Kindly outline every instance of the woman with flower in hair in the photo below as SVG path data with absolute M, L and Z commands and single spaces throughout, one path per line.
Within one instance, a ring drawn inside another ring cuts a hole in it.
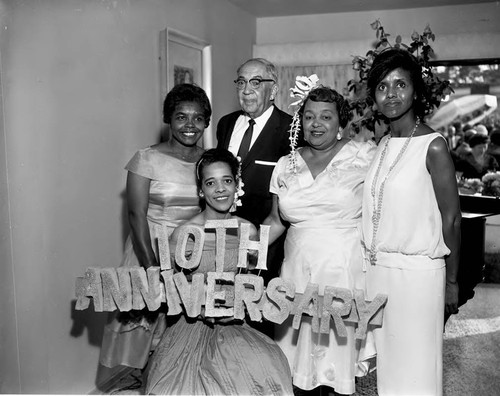
M 423 122 L 423 117 L 431 110 L 420 64 L 407 50 L 391 48 L 383 51 L 376 56 L 368 76 L 368 90 L 378 109 L 389 122 L 391 132 L 380 140 L 375 158 L 365 180 L 363 199 L 363 241 L 368 262 L 367 285 L 369 299 L 381 292 L 389 297 L 384 310 L 383 326 L 373 330 L 377 355 L 377 386 L 379 395 L 442 395 L 442 344 L 445 315 L 457 313 L 458 294 L 457 275 L 459 258 L 461 213 L 454 167 L 445 138 Z
M 183 314 L 168 318 L 170 323 L 148 365 L 146 389 L 146 394 L 191 395 L 289 395 L 293 394 L 290 371 L 285 356 L 273 340 L 244 322 L 228 318 L 212 318 L 206 317 L 203 310 L 197 318 L 190 318 Z M 241 193 L 239 163 L 232 153 L 225 149 L 210 149 L 205 152 L 197 163 L 196 172 L 200 198 L 204 201 L 205 209 L 175 230 L 171 237 L 172 252 L 183 227 L 187 226 L 204 228 L 207 221 L 236 219 L 238 223 L 247 223 L 251 226 L 250 238 L 256 237 L 256 229 L 251 223 L 231 213 Z M 183 270 L 187 277 L 197 274 L 206 274 L 215 271 L 216 251 L 215 244 L 216 240 L 215 229 L 205 229 L 205 238 L 199 266 L 191 271 Z M 224 273 L 237 272 L 239 237 L 239 229 L 227 229 L 224 268 Z
M 273 194 L 273 205 L 271 213 L 263 223 L 270 225 L 270 243 L 287 229 L 285 244 L 285 255 L 280 277 L 292 281 L 296 287 L 296 293 L 303 293 L 308 283 L 319 284 L 319 294 L 323 295 L 325 286 L 365 290 L 360 232 L 361 203 L 363 182 L 375 150 L 375 143 L 354 141 L 341 137 L 350 117 L 347 101 L 331 88 L 320 86 L 305 92 L 298 104 L 300 109 L 295 113 L 291 139 L 292 143 L 297 141 L 297 134 L 303 130 L 306 147 L 292 147 L 292 154 L 281 158 L 276 165 L 271 179 L 270 190 Z M 367 345 L 355 339 L 355 324 L 347 324 L 347 338 L 337 335 L 333 322 L 327 334 L 312 332 L 311 317 L 303 317 L 299 330 L 292 328 L 291 318 L 275 328 L 275 339 L 288 358 L 296 391 L 320 391 L 320 386 L 327 386 L 342 394 L 352 394 L 355 390 L 355 375 L 365 375 L 369 367 L 364 360 L 372 355 Z M 299 80 L 297 87 L 304 87 Z

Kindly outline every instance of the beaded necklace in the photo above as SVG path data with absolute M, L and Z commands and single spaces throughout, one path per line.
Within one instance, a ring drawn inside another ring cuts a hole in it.
M 420 123 L 420 119 L 417 118 L 416 123 L 411 133 L 406 140 L 398 155 L 390 166 L 387 173 L 381 182 L 377 198 L 376 193 L 376 186 L 384 159 L 388 150 L 388 146 L 391 136 L 387 140 L 381 154 L 371 187 L 371 195 L 373 203 L 373 216 L 372 214 L 373 232 L 372 241 L 369 253 L 369 259 L 372 265 L 376 264 L 377 259 L 376 257 L 377 253 L 376 248 L 376 237 L 378 230 L 381 216 L 385 184 L 390 174 L 402 157 L 406 150 Z

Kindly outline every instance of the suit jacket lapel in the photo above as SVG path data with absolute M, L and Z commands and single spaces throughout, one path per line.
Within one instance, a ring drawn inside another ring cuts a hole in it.
M 239 111 L 232 114 L 231 118 L 228 121 L 225 128 L 224 139 L 223 144 L 223 148 L 228 149 L 232 135 L 236 122 L 240 115 L 244 114 L 243 111 Z
M 242 170 L 246 168 L 250 164 L 254 162 L 259 156 L 259 154 L 263 148 L 272 143 L 276 130 L 279 126 L 279 115 L 276 109 L 273 104 L 273 111 L 270 118 L 267 122 L 245 158 L 242 163 Z

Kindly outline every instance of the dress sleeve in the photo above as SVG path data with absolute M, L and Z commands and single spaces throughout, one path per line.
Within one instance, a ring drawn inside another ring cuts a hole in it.
M 358 158 L 362 163 L 364 166 L 368 168 L 372 162 L 374 158 L 377 149 L 377 145 L 371 140 L 366 142 L 360 143 L 363 145 L 362 146 L 358 152 Z
M 128 171 L 147 178 L 151 179 L 155 179 L 155 170 L 154 163 L 151 157 L 152 154 L 150 148 L 146 148 L 140 150 L 136 152 L 132 158 L 127 164 L 124 168 Z
M 283 170 L 284 166 L 286 166 L 288 155 L 281 157 L 278 161 L 273 171 L 270 181 L 270 186 L 269 191 L 273 194 L 274 194 L 278 195 L 279 187 L 278 181 L 278 177 Z

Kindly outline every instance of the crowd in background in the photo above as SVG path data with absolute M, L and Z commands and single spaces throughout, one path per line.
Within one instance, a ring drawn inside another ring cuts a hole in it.
M 487 172 L 500 170 L 500 122 L 491 120 L 473 126 L 468 124 L 462 125 L 459 121 L 449 126 L 446 131 L 441 132 L 447 139 L 450 147 L 458 178 L 471 179 L 481 179 Z

